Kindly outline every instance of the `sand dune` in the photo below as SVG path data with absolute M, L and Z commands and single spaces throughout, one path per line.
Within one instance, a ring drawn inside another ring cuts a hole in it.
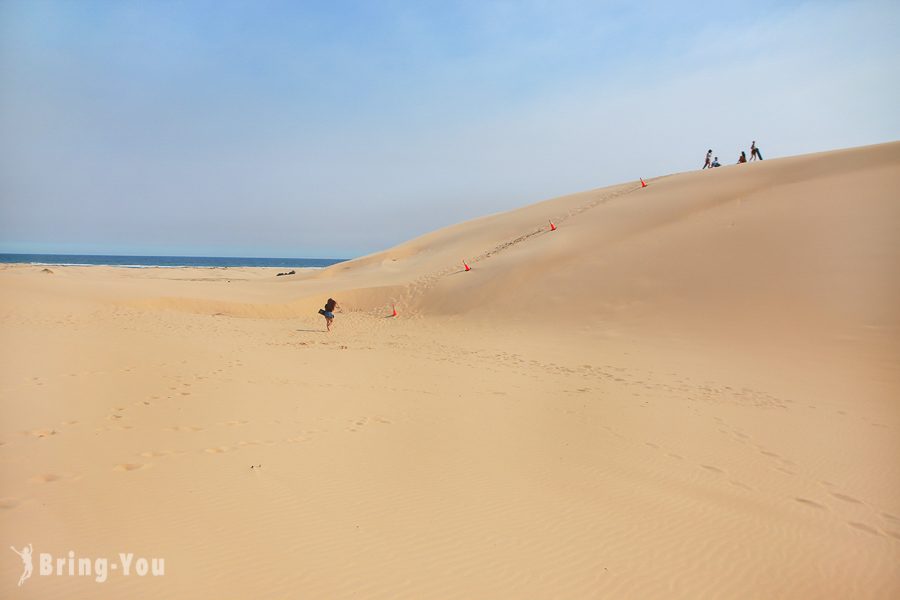
M 23 563 L 9 550 L 0 564 L 0 597 L 273 598 L 889 598 L 900 597 L 900 234 L 900 142 L 662 177 L 567 196 L 440 230 L 382 252 L 327 268 L 278 278 L 268 269 L 142 269 L 18 266 L 0 267 L 2 414 L 0 425 L 0 528 L 8 545 L 33 544 L 36 552 L 112 558 L 124 551 L 167 560 L 164 577 L 34 577 L 15 590 Z M 316 311 L 330 295 L 344 307 L 330 336 Z

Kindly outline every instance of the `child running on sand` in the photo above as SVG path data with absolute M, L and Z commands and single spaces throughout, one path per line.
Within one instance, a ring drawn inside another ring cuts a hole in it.
M 329 332 L 331 331 L 334 318 L 334 310 L 339 307 L 338 303 L 332 298 L 329 298 L 324 307 L 317 312 L 325 317 L 327 330 Z

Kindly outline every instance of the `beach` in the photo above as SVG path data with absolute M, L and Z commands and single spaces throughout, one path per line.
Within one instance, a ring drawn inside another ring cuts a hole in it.
M 900 589 L 900 142 L 645 179 L 558 198 L 438 230 L 377 254 L 284 277 L 267 268 L 142 268 L 0 265 L 2 416 L 0 423 L 0 528 L 10 542 L 57 556 L 114 557 L 120 552 L 165 559 L 165 575 L 49 576 L 38 573 L 16 590 L 23 563 L 10 550 L 0 566 L 0 596 L 28 598 L 897 598 Z M 331 296 L 341 305 L 330 335 L 317 311 Z

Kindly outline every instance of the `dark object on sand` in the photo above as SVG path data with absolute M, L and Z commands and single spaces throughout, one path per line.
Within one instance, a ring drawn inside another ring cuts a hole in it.
M 279 273 L 278 272 L 276 276 L 280 276 L 291 275 L 295 274 L 295 270 L 290 270 L 292 271 Z
M 41 273 L 49 274 L 53 274 L 53 271 L 48 268 L 43 268 L 41 271 Z

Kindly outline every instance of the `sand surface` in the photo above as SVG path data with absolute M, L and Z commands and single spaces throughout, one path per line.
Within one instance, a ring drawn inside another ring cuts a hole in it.
M 87 577 L 35 576 L 16 589 L 23 563 L 10 549 L 0 553 L 0 598 L 687 598 L 900 598 L 900 142 L 664 177 L 567 196 L 434 232 L 390 250 L 331 267 L 275 278 L 276 269 L 138 269 L 7 265 L 0 268 L 0 530 L 5 546 L 32 543 L 36 552 L 114 558 L 119 551 L 166 559 L 166 574 L 155 578 L 111 574 L 104 584 Z M 330 335 L 316 311 L 330 295 L 343 305 Z

